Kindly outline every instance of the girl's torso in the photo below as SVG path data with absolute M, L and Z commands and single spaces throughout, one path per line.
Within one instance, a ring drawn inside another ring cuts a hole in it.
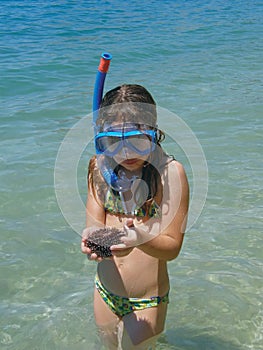
M 111 292 L 120 296 L 129 297 L 146 298 L 157 295 L 162 296 L 166 294 L 169 289 L 169 281 L 166 261 L 160 260 L 145 253 L 140 249 L 135 247 L 130 254 L 124 257 L 114 257 L 111 259 L 106 259 L 99 263 L 98 268 L 99 277 L 103 285 Z M 145 218 L 117 213 L 110 212 L 105 209 L 105 224 L 109 227 L 113 227 L 122 228 L 128 218 L 133 218 L 134 221 L 141 222 L 145 220 Z M 163 185 L 167 182 L 169 170 L 168 171 L 170 160 L 163 169 L 163 173 L 161 175 Z M 168 191 L 170 193 L 171 188 L 167 188 L 164 192 Z M 156 218 L 156 220 L 162 220 L 157 218 Z M 159 213 L 155 216 L 158 217 Z
M 140 249 L 135 247 L 130 254 L 124 257 L 120 258 L 115 257 L 111 259 L 104 260 L 98 264 L 98 275 L 103 285 L 111 292 L 118 295 L 126 297 L 143 298 L 148 298 L 154 296 L 162 296 L 166 294 L 169 289 L 169 282 L 166 262 L 150 256 L 141 251 Z

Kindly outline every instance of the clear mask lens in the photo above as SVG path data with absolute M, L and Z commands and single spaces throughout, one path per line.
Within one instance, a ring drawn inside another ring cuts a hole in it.
M 126 131 L 109 131 L 100 133 L 96 135 L 95 139 L 95 143 L 97 154 L 104 154 L 109 156 L 113 156 L 119 152 L 120 152 L 122 148 L 126 147 L 140 155 L 145 155 L 149 154 L 154 150 L 156 143 L 156 130 L 136 130 Z

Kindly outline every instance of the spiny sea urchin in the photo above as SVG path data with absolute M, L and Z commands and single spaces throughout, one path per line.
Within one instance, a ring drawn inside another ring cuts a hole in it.
M 103 228 L 101 229 L 96 230 L 89 234 L 86 240 L 86 246 L 91 249 L 92 253 L 96 253 L 99 257 L 105 258 L 107 257 L 111 257 L 112 255 L 110 248 L 113 245 L 122 243 L 121 241 L 121 237 L 125 236 L 125 232 L 116 228 Z

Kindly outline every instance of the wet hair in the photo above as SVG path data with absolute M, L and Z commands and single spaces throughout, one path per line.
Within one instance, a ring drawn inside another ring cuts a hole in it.
M 122 85 L 117 87 L 107 92 L 104 97 L 100 107 L 102 108 L 103 107 L 112 105 L 117 103 L 130 102 L 136 102 L 147 103 L 155 106 L 155 102 L 152 96 L 148 90 L 142 86 L 137 84 L 124 84 Z
M 124 84 L 113 89 L 106 93 L 100 106 L 99 114 L 96 125 L 100 129 L 104 127 L 105 123 L 120 122 L 120 123 L 129 122 L 147 125 L 148 128 L 156 128 L 157 116 L 156 105 L 152 96 L 143 86 L 135 84 Z
M 149 129 L 153 129 L 157 130 L 157 145 L 160 146 L 160 142 L 164 139 L 164 133 L 157 129 L 157 115 L 156 104 L 152 96 L 143 86 L 135 84 L 124 84 L 111 90 L 106 93 L 101 103 L 96 124 L 97 131 L 102 131 L 108 125 L 115 123 L 130 123 L 137 124 L 139 129 L 146 126 Z M 148 216 L 148 211 L 153 200 L 160 204 L 162 197 L 162 187 L 160 174 L 156 167 L 149 161 L 146 161 L 142 170 L 142 179 L 147 183 L 149 191 L 147 200 L 142 206 Z M 96 164 L 96 157 L 93 157 L 90 162 L 88 174 L 89 190 L 92 190 L 96 198 L 97 196 L 102 202 L 107 185 L 103 179 Z M 162 151 L 160 147 L 156 147 L 156 150 L 148 157 L 155 158 L 154 164 L 158 166 L 158 158 L 162 156 Z M 117 174 L 121 167 L 121 165 L 116 164 L 112 158 L 109 158 L 112 168 Z

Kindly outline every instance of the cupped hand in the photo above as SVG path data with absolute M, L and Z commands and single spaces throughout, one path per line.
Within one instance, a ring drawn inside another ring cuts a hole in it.
M 127 220 L 124 226 L 124 231 L 126 235 L 125 236 L 121 238 L 122 243 L 115 245 L 111 246 L 111 250 L 113 255 L 115 256 L 122 257 L 127 255 L 133 250 L 135 246 L 137 246 L 143 242 L 145 238 L 145 235 L 147 235 L 147 231 L 145 228 L 136 226 L 135 227 L 133 219 L 127 219 Z
M 126 236 L 121 238 L 122 243 L 114 245 L 113 244 L 110 248 L 113 256 L 119 257 L 123 257 L 128 255 L 129 254 L 130 254 L 134 247 L 132 246 L 128 246 L 124 240 L 125 239 L 126 239 L 127 234 L 126 227 L 133 227 L 133 221 L 132 219 L 128 219 L 126 222 L 126 224 L 124 226 L 124 231 L 126 234 Z
M 127 246 L 125 247 L 137 246 L 143 243 L 149 239 L 152 238 L 149 234 L 149 230 L 147 226 L 143 224 L 135 224 L 133 220 L 129 218 L 124 226 L 124 232 L 127 234 L 120 240 Z

